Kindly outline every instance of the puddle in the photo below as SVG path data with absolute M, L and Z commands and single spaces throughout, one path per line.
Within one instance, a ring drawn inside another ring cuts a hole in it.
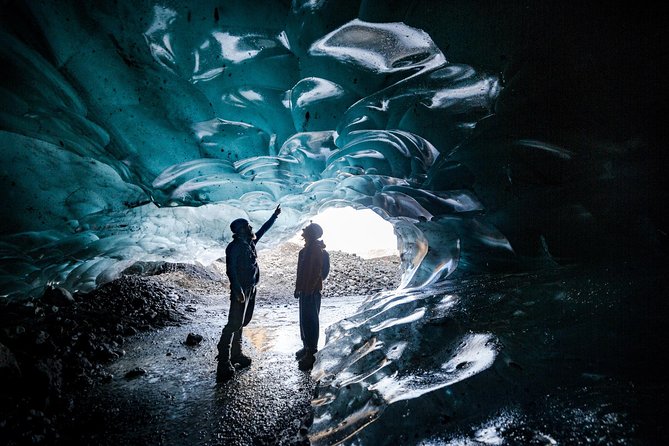
M 127 354 L 106 368 L 113 376 L 111 382 L 95 387 L 83 405 L 83 412 L 63 435 L 63 444 L 72 441 L 102 445 L 135 444 L 185 445 L 228 444 L 234 445 L 259 444 L 309 444 L 299 433 L 300 427 L 311 415 L 311 399 L 316 384 L 309 374 L 299 370 L 293 354 L 300 346 L 297 305 L 264 305 L 259 301 L 252 321 L 244 330 L 244 352 L 254 360 L 250 367 L 239 372 L 232 381 L 218 386 L 215 381 L 216 344 L 227 319 L 227 304 L 219 295 L 209 299 L 217 304 L 199 306 L 190 323 L 136 336 L 124 345 Z M 366 296 L 324 298 L 321 309 L 321 332 L 319 347 L 325 344 L 325 331 L 328 326 L 354 313 Z M 199 346 L 191 347 L 183 343 L 191 331 L 204 337 Z M 126 372 L 137 368 L 145 370 L 145 374 L 132 379 L 125 379 Z

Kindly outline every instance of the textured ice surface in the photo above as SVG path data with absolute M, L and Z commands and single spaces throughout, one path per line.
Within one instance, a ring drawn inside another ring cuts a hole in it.
M 381 293 L 366 300 L 356 313 L 328 329 L 326 346 L 319 352 L 314 375 L 320 382 L 314 405 L 316 412 L 311 438 L 313 444 L 453 444 L 457 445 L 502 444 L 631 444 L 642 435 L 639 413 L 644 402 L 636 392 L 634 383 L 656 380 L 662 372 L 652 372 L 654 343 L 636 328 L 642 324 L 650 332 L 660 333 L 662 316 L 647 314 L 655 290 L 666 289 L 667 281 L 654 274 L 641 273 L 642 283 L 633 282 L 625 268 L 561 268 L 534 273 L 478 275 L 470 279 L 440 282 L 425 288 Z
M 318 9 L 316 4 L 293 5 L 279 21 L 269 6 L 225 8 L 202 4 L 194 8 L 185 3 L 135 5 L 123 2 L 102 7 L 80 7 L 73 3 L 26 3 L 23 13 L 34 17 L 30 25 L 44 38 L 46 48 L 3 29 L 3 58 L 11 66 L 4 86 L 1 143 L 3 156 L 11 160 L 12 171 L 3 176 L 3 208 L 18 202 L 25 204 L 3 220 L 4 260 L 3 295 L 11 298 L 36 297 L 48 282 L 84 292 L 113 277 L 130 261 L 159 259 L 208 263 L 217 258 L 230 236 L 227 226 L 235 218 L 246 215 L 257 226 L 280 201 L 284 211 L 267 243 L 275 244 L 290 237 L 307 219 L 325 206 L 369 207 L 396 225 L 405 257 L 406 283 L 420 284 L 452 272 L 456 268 L 461 248 L 458 235 L 441 236 L 444 228 L 459 228 L 471 218 L 456 217 L 484 209 L 472 191 L 422 189 L 440 154 L 445 155 L 470 135 L 480 119 L 491 114 L 500 87 L 498 77 L 461 64 L 451 64 L 426 32 L 400 22 L 377 23 L 351 18 L 297 49 L 293 30 L 299 8 Z M 444 215 L 453 215 L 454 221 L 435 223 Z M 41 241 L 47 233 L 52 240 L 47 249 Z M 429 242 L 417 247 L 415 238 Z
M 335 328 L 315 370 L 322 382 L 313 432 L 314 442 L 346 440 L 361 443 L 472 444 L 581 442 L 580 434 L 610 443 L 634 437 L 629 406 L 615 406 L 625 398 L 627 374 L 607 352 L 600 368 L 588 361 L 621 344 L 626 364 L 634 349 L 625 343 L 627 330 L 643 344 L 655 345 L 633 327 L 645 326 L 638 311 L 628 326 L 616 316 L 626 309 L 621 289 L 640 301 L 655 301 L 646 288 L 633 290 L 634 274 L 625 270 L 621 280 L 609 285 L 600 269 L 594 285 L 583 276 L 562 278 L 544 270 L 576 262 L 616 264 L 647 259 L 652 266 L 666 260 L 666 162 L 654 130 L 662 90 L 645 33 L 637 35 L 640 11 L 602 14 L 584 7 L 553 7 L 551 2 L 499 2 L 489 9 L 465 2 L 381 2 L 369 1 L 85 2 L 47 0 L 4 2 L 0 35 L 1 84 L 0 135 L 2 210 L 0 229 L 0 294 L 3 299 L 34 299 L 50 284 L 85 292 L 113 278 L 135 261 L 211 262 L 225 254 L 231 220 L 245 216 L 257 228 L 280 202 L 284 211 L 260 248 L 286 241 L 312 216 L 330 205 L 372 209 L 394 225 L 405 273 L 398 291 L 372 297 L 357 314 Z M 565 371 L 555 375 L 556 360 Z

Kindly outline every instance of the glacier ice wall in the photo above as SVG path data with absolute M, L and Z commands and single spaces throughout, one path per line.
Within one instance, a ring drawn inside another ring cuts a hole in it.
M 426 32 L 400 22 L 374 22 L 343 16 L 335 23 L 319 23 L 318 16 L 331 6 L 297 2 L 289 7 L 271 1 L 254 7 L 180 3 L 80 5 L 76 2 L 26 2 L 13 14 L 25 22 L 7 25 L 3 31 L 3 58 L 9 65 L 3 88 L 2 150 L 13 168 L 3 176 L 5 210 L 21 202 L 21 211 L 9 213 L 3 222 L 3 296 L 11 298 L 39 295 L 45 284 L 59 285 L 74 291 L 87 291 L 118 274 L 129 262 L 156 259 L 209 263 L 222 255 L 229 221 L 241 215 L 259 223 L 279 201 L 285 209 L 274 233 L 275 243 L 295 232 L 303 222 L 324 206 L 368 206 L 397 224 L 406 252 L 407 283 L 454 271 L 460 249 L 448 246 L 439 253 L 414 242 L 414 234 L 426 231 L 412 226 L 434 219 L 432 206 L 440 207 L 437 216 L 477 212 L 483 208 L 470 190 L 438 191 L 421 189 L 440 154 L 447 154 L 470 135 L 480 119 L 491 114 L 500 87 L 499 76 L 449 62 Z M 435 275 L 431 264 L 450 265 Z M 319 31 L 311 38 L 307 28 Z
M 654 293 L 667 291 L 667 280 L 641 269 L 631 281 L 626 265 L 600 267 L 544 269 L 530 273 L 483 274 L 426 287 L 381 293 L 367 300 L 354 315 L 329 328 L 327 342 L 313 371 L 320 384 L 314 403 L 316 414 L 310 439 L 314 445 L 348 444 L 373 445 L 414 444 L 462 445 L 589 444 L 653 444 L 667 434 L 654 436 L 650 432 L 661 427 L 666 414 L 664 372 L 656 363 L 663 350 L 655 338 L 661 335 L 668 304 L 652 300 Z
M 284 210 L 266 246 L 286 240 L 311 216 L 327 206 L 370 207 L 395 226 L 405 274 L 397 292 L 372 297 L 355 316 L 332 330 L 316 371 L 322 383 L 311 440 L 366 442 L 397 426 L 389 442 L 444 442 L 435 426 L 464 431 L 455 444 L 500 444 L 502 430 L 512 439 L 552 445 L 546 420 L 572 413 L 563 441 L 573 441 L 592 417 L 605 417 L 608 439 L 616 438 L 623 411 L 598 412 L 595 408 L 616 403 L 597 396 L 621 389 L 614 385 L 630 375 L 610 358 L 566 368 L 565 376 L 546 379 L 559 355 L 587 358 L 630 338 L 651 339 L 622 329 L 610 340 L 603 333 L 645 324 L 638 308 L 628 322 L 615 315 L 627 309 L 624 294 L 648 304 L 654 280 L 635 288 L 637 269 L 614 269 L 623 279 L 609 284 L 607 266 L 641 262 L 651 270 L 665 261 L 667 240 L 665 128 L 658 123 L 665 110 L 661 38 L 653 10 L 628 4 L 604 13 L 594 6 L 522 1 L 471 2 L 354 0 L 221 2 L 149 1 L 84 2 L 43 0 L 16 0 L 2 3 L 0 146 L 1 155 L 0 294 L 3 299 L 34 299 L 50 284 L 85 293 L 112 279 L 135 261 L 211 262 L 224 254 L 230 220 L 243 216 L 260 225 L 280 202 Z M 418 415 L 430 420 L 431 430 L 416 430 L 416 441 L 404 438 Z M 554 269 L 579 263 L 592 276 Z M 560 385 L 580 390 L 545 396 Z M 579 335 L 598 339 L 579 346 Z M 481 424 L 472 434 L 467 419 Z M 569 405 L 575 394 L 584 405 Z M 531 417 L 526 402 L 536 401 Z M 627 346 L 620 356 L 635 356 Z
M 372 2 L 254 2 L 254 6 L 205 2 L 82 4 L 71 2 L 9 2 L 3 15 L 2 154 L 8 161 L 3 172 L 2 295 L 8 298 L 36 297 L 47 283 L 85 292 L 116 275 L 130 261 L 159 259 L 208 263 L 221 256 L 228 222 L 242 214 L 259 223 L 279 201 L 285 210 L 272 242 L 283 240 L 323 206 L 351 205 L 371 208 L 395 224 L 404 255 L 405 285 L 419 286 L 454 273 L 526 267 L 602 255 L 608 243 L 653 246 L 663 235 L 656 208 L 642 196 L 659 181 L 640 122 L 649 94 L 618 83 L 604 96 L 604 79 L 577 78 L 592 53 L 607 51 L 608 35 L 588 39 L 584 56 L 568 47 L 548 56 L 519 38 L 552 39 L 547 20 L 534 25 L 544 34 L 523 34 L 511 26 L 542 17 L 542 7 L 511 10 L 476 20 L 467 6 L 409 3 L 392 14 Z M 457 43 L 475 48 L 461 57 L 481 64 L 484 69 L 449 59 L 429 34 L 411 23 L 433 30 L 449 49 Z M 456 18 L 435 18 L 436 11 L 457 13 L 471 21 L 472 30 L 464 34 Z M 616 81 L 627 73 L 606 53 L 597 69 L 617 69 Z M 510 29 L 492 29 L 490 37 L 480 34 L 480 27 L 488 25 L 491 16 Z M 637 72 L 627 83 L 640 84 L 648 74 Z M 494 37 L 499 48 L 483 51 Z M 614 127 L 602 127 L 604 118 L 612 118 Z M 632 63 L 640 55 L 623 53 Z

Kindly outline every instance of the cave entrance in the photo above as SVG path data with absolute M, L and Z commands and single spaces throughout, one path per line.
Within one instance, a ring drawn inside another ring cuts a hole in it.
M 370 259 L 389 256 L 399 256 L 397 245 L 397 239 L 392 225 L 370 209 L 356 209 L 348 207 L 329 207 L 318 214 L 310 220 L 318 224 L 323 228 L 324 234 L 322 238 L 329 251 L 339 251 L 359 256 L 365 259 Z M 301 230 L 290 240 L 294 243 L 302 244 Z
M 355 313 L 366 298 L 379 292 L 395 290 L 400 286 L 402 274 L 396 236 L 392 225 L 370 209 L 357 210 L 351 207 L 328 207 L 310 220 L 322 226 L 324 233 L 322 238 L 330 255 L 330 273 L 323 285 L 323 298 L 321 306 L 319 348 L 323 347 L 326 341 L 325 330 L 332 324 Z M 258 308 L 267 308 L 264 322 L 260 324 L 250 324 L 243 332 L 256 348 L 290 355 L 301 346 L 298 319 L 297 302 L 293 296 L 295 284 L 298 252 L 304 245 L 300 229 L 293 237 L 284 243 L 273 248 L 258 251 L 258 262 L 262 271 L 257 293 Z M 272 321 L 282 321 L 279 329 L 271 329 Z
M 401 263 L 398 247 L 398 240 L 392 225 L 370 209 L 357 210 L 351 207 L 328 207 L 310 220 L 323 228 L 322 239 L 330 256 L 330 272 L 324 284 L 324 296 L 330 297 L 359 296 L 365 297 L 383 291 L 395 290 L 400 286 L 402 277 Z M 294 236 L 279 246 L 258 252 L 258 259 L 263 277 L 258 289 L 258 297 L 285 295 L 292 300 L 295 285 L 297 264 L 299 250 L 304 246 L 301 228 Z M 301 227 L 307 227 L 308 221 Z

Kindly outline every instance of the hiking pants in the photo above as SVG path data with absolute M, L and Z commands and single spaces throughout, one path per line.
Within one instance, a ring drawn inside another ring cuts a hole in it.
M 246 300 L 242 303 L 237 301 L 231 294 L 230 299 L 230 305 L 227 323 L 223 329 L 221 337 L 218 344 L 219 356 L 219 361 L 226 361 L 230 359 L 231 351 L 233 357 L 241 354 L 242 332 L 244 326 L 248 325 L 252 318 L 255 305 L 256 290 L 253 286 L 250 290 L 245 290 Z
M 321 293 L 317 291 L 313 293 L 302 295 L 299 299 L 299 313 L 300 333 L 304 348 L 314 353 L 318 350 L 319 330 L 319 316 L 321 304 Z

